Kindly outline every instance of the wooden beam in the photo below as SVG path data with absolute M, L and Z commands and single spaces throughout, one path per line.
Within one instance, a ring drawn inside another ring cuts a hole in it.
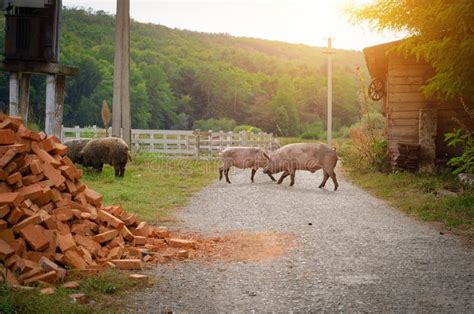
M 130 13 L 129 15 L 130 7 L 130 0 L 123 0 L 124 5 L 123 16 L 123 52 L 122 57 L 123 59 L 122 70 L 122 124 L 123 132 L 122 137 L 125 142 L 131 147 L 131 119 L 130 96 L 129 68 L 130 54 Z
M 20 83 L 20 87 L 19 108 L 19 114 L 22 118 L 24 123 L 27 124 L 28 122 L 28 118 L 29 98 L 29 94 L 30 84 L 31 74 L 27 73 L 23 73 L 21 74 Z
M 122 1 L 117 0 L 116 14 L 115 19 L 115 45 L 114 68 L 113 96 L 112 111 L 112 136 L 121 138 L 122 118 L 122 103 L 121 99 L 122 93 L 121 94 L 122 82 L 122 57 L 123 27 L 123 23 L 122 14 L 123 8 Z
M 66 77 L 62 75 L 58 75 L 56 78 L 55 97 L 55 116 L 54 133 L 57 137 L 61 139 L 61 137 L 62 131 L 61 133 L 63 119 L 64 103 L 65 78 Z
M 55 75 L 48 75 L 46 83 L 46 105 L 45 112 L 46 110 L 45 125 L 45 132 L 48 136 L 54 134 L 55 130 L 55 114 L 56 84 L 56 79 Z
M 77 76 L 80 72 L 78 67 L 68 66 L 56 63 L 43 63 L 37 62 L 15 61 L 0 61 L 0 71 L 13 72 L 29 73 L 50 74 L 55 74 L 69 76 Z
M 11 115 L 18 116 L 19 114 L 19 76 L 18 72 L 11 72 L 10 74 L 9 91 L 9 114 Z

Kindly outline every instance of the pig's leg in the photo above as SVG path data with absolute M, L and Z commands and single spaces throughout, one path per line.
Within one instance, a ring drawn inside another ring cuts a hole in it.
M 291 178 L 290 186 L 293 186 L 295 183 L 295 175 L 296 171 L 294 170 L 292 170 L 290 174 L 290 180 Z
M 229 179 L 228 172 L 229 174 L 229 168 L 228 168 L 224 170 L 225 178 L 226 178 L 226 182 L 230 184 L 231 183 Z
M 219 181 L 221 181 L 223 176 L 223 169 L 222 165 L 219 169 Z
M 320 188 L 324 187 L 329 177 L 329 174 L 323 169 L 324 174 L 324 178 L 320 185 L 319 184 L 319 188 Z
M 271 180 L 275 182 L 277 180 L 271 175 L 273 174 L 268 173 L 267 175 L 269 176 Z
M 254 183 L 254 177 L 257 170 L 258 169 L 252 169 L 251 178 L 251 182 Z
M 334 185 L 334 190 L 336 191 L 339 185 L 337 180 L 336 175 L 333 169 L 329 170 L 328 169 L 328 173 L 331 178 L 332 178 Z
M 285 178 L 289 175 L 289 172 L 287 171 L 285 171 L 281 176 L 278 181 L 277 184 L 281 184 Z

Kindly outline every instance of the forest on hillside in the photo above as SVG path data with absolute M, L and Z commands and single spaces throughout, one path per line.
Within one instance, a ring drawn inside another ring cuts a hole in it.
M 239 38 L 224 34 L 211 34 L 173 29 L 164 26 L 131 21 L 131 99 L 133 128 L 169 129 L 187 129 L 206 124 L 198 120 L 224 121 L 229 128 L 242 124 L 255 126 L 264 130 L 282 135 L 297 135 L 312 125 L 324 123 L 326 118 L 327 72 L 325 49 L 250 38 Z M 102 125 L 100 110 L 104 99 L 111 107 L 112 99 L 114 44 L 114 17 L 102 11 L 64 8 L 62 22 L 61 63 L 80 67 L 81 74 L 77 77 L 67 79 L 64 116 L 64 126 Z M 359 117 L 359 106 L 358 91 L 361 85 L 357 68 L 361 67 L 366 72 L 362 53 L 356 51 L 336 50 L 334 57 L 333 115 L 335 128 L 352 125 Z M 45 76 L 33 76 L 30 100 L 30 121 L 42 126 L 44 118 Z M 8 102 L 8 78 L 5 73 L 0 78 L 0 101 L 6 109 Z M 3 51 L 4 35 L 1 31 L 0 42 Z

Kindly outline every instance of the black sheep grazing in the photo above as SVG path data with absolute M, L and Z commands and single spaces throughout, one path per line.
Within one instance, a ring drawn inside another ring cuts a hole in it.
M 80 153 L 85 146 L 90 140 L 91 139 L 73 139 L 75 140 L 70 140 L 63 143 L 68 147 L 67 157 L 68 156 L 74 163 L 83 165 L 83 162 L 82 157 Z
M 98 138 L 90 140 L 84 147 L 81 152 L 81 156 L 83 161 L 83 165 L 87 167 L 93 167 L 96 171 L 101 172 L 104 164 L 108 164 L 114 167 L 116 177 L 124 177 L 125 169 L 127 162 L 131 159 L 128 146 L 121 138 L 108 137 L 106 138 Z

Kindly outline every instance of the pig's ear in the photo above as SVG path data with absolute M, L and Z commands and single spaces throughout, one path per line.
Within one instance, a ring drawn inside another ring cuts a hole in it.
M 269 155 L 265 152 L 263 152 L 263 156 L 269 160 L 270 162 L 271 159 Z

